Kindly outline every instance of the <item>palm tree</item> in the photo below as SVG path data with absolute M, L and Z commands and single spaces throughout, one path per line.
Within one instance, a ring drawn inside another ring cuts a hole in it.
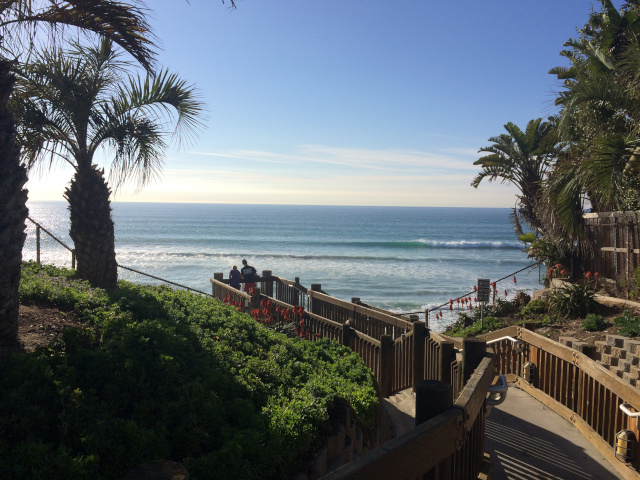
M 512 214 L 512 218 L 517 235 L 522 235 L 521 219 L 536 231 L 543 227 L 537 211 L 541 188 L 549 170 L 552 161 L 558 154 L 553 133 L 553 121 L 545 122 L 540 119 L 529 121 L 524 132 L 514 124 L 510 122 L 504 126 L 507 133 L 488 139 L 494 144 L 479 150 L 488 154 L 475 161 L 473 165 L 480 165 L 483 169 L 473 180 L 471 184 L 476 189 L 485 177 L 489 182 L 497 180 L 513 184 L 521 192 L 517 197 L 517 203 Z
M 109 38 L 120 45 L 145 67 L 151 67 L 154 46 L 149 27 L 145 20 L 146 10 L 142 4 L 130 5 L 114 0 L 97 0 L 77 2 L 46 0 L 0 0 L 0 173 L 0 282 L 0 344 L 12 343 L 16 338 L 19 303 L 18 292 L 22 254 L 25 237 L 25 223 L 28 212 L 26 205 L 27 191 L 23 188 L 27 180 L 25 167 L 20 164 L 20 153 L 15 141 L 14 124 L 9 102 L 15 80 L 12 71 L 15 62 L 9 59 L 8 49 L 12 47 L 21 50 L 28 49 L 36 31 L 40 26 L 48 31 L 50 38 L 61 38 L 65 26 L 70 26 Z
M 561 53 L 571 61 L 571 67 L 558 67 L 551 70 L 563 83 L 564 89 L 559 92 L 556 103 L 561 109 L 559 120 L 559 134 L 569 144 L 570 160 L 559 165 L 558 174 L 551 183 L 549 193 L 559 212 L 559 218 L 568 230 L 576 230 L 578 212 L 570 207 L 577 204 L 575 195 L 584 195 L 594 211 L 640 208 L 638 189 L 640 182 L 640 67 L 640 2 L 627 2 L 618 12 L 610 0 L 601 0 L 602 12 L 592 12 L 588 23 L 580 32 L 580 38 L 564 43 L 569 49 Z
M 154 77 L 134 78 L 126 74 L 127 62 L 123 62 L 110 41 L 105 39 L 98 46 L 86 47 L 76 44 L 75 49 L 65 52 L 59 49 L 52 49 L 36 55 L 33 61 L 18 69 L 16 91 L 12 100 L 17 119 L 19 140 L 22 148 L 24 162 L 30 169 L 44 161 L 52 162 L 59 159 L 73 166 L 75 173 L 64 195 L 69 204 L 71 222 L 70 235 L 75 244 L 78 276 L 102 288 L 112 289 L 116 288 L 117 270 L 114 242 L 114 230 L 109 199 L 111 191 L 101 169 L 94 162 L 97 153 L 103 151 L 113 154 L 110 171 L 116 189 L 133 176 L 137 178 L 137 187 L 142 187 L 159 173 L 166 144 L 165 138 L 170 135 L 179 140 L 194 134 L 201 125 L 202 104 L 197 99 L 194 89 L 174 74 L 162 71 Z M 170 127 L 175 112 L 175 129 Z

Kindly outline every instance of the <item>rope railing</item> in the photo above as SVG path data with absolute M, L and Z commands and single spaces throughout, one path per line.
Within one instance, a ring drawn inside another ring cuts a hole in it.
M 72 254 L 71 263 L 71 268 L 75 270 L 75 250 L 67 245 L 39 223 L 28 216 L 28 220 L 36 226 L 36 256 L 35 261 L 40 263 L 41 259 L 41 248 L 40 231 L 42 231 L 58 244 Z M 426 323 L 428 323 L 430 313 L 450 306 L 454 302 L 458 303 L 461 299 L 465 299 L 477 292 L 472 290 L 434 307 L 423 310 L 412 312 L 406 312 L 396 313 L 385 311 L 388 315 L 399 317 L 410 315 L 424 315 Z M 117 264 L 118 268 L 168 284 L 190 291 L 205 295 L 211 295 L 200 290 L 156 276 L 151 274 L 122 265 Z M 502 277 L 496 281 L 492 282 L 492 286 L 523 271 L 532 269 L 543 262 L 537 262 Z M 495 302 L 495 295 L 496 289 L 494 289 L 494 295 L 493 299 Z M 300 288 L 297 283 L 292 286 Z M 322 293 L 326 293 L 321 290 Z
M 67 245 L 39 223 L 29 217 L 26 218 L 35 225 L 36 229 L 36 256 L 35 260 L 37 263 L 41 263 L 41 255 L 42 251 L 40 230 L 61 246 L 72 254 L 71 268 L 75 270 L 75 250 Z M 138 270 L 123 265 L 117 264 L 117 267 L 168 284 L 173 285 L 186 290 L 209 296 L 209 294 L 197 289 L 184 285 Z

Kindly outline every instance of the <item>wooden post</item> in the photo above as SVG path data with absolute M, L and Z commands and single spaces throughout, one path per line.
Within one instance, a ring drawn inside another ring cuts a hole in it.
M 349 322 L 346 322 L 346 323 L 342 325 L 341 340 L 341 345 L 349 347 L 351 347 L 351 341 L 350 343 L 351 333 L 351 327 Z
M 425 339 L 428 334 L 428 331 L 425 326 L 424 322 L 417 320 L 413 320 L 413 356 L 412 360 L 413 368 L 413 376 L 412 383 L 414 391 L 417 391 L 417 386 L 424 378 L 425 352 Z
M 486 354 L 486 340 L 478 337 L 468 337 L 463 339 L 463 386 L 467 382 Z
M 454 358 L 455 354 L 455 348 L 453 342 L 447 341 L 440 344 L 439 372 L 438 377 L 439 381 L 451 384 L 452 381 L 451 376 L 451 364 Z
M 419 425 L 433 418 L 449 409 L 453 405 L 452 392 L 452 385 L 443 382 L 432 380 L 420 380 L 416 387 L 416 391 L 415 426 Z
M 379 385 L 381 398 L 388 398 L 391 392 L 392 380 L 392 375 L 394 371 L 393 338 L 389 335 L 382 335 L 380 338 L 381 349 L 380 347 L 380 360 L 379 373 L 380 371 Z
M 261 287 L 262 290 L 266 296 L 273 297 L 273 289 L 272 270 L 262 270 L 262 277 L 263 279 Z
M 415 424 L 417 426 L 445 412 L 451 408 L 453 403 L 453 389 L 450 384 L 433 380 L 421 380 L 416 387 Z M 429 472 L 420 478 L 432 478 L 447 479 L 452 478 L 451 471 L 451 458 L 447 458 Z
M 261 295 L 260 288 L 256 287 L 255 290 L 255 295 L 252 295 L 251 298 L 249 306 L 250 310 L 256 309 L 260 309 Z
M 361 299 L 359 298 L 361 297 L 352 297 L 351 299 L 351 303 L 355 304 L 359 304 Z
M 320 313 L 319 302 L 313 298 L 311 300 L 311 313 L 318 314 Z M 311 284 L 311 290 L 315 292 L 320 292 L 321 290 L 321 284 Z
M 536 327 L 536 324 L 533 322 L 523 322 L 523 328 L 530 331 L 535 331 Z
M 212 297 L 215 298 L 220 299 L 223 295 L 221 294 L 219 285 L 212 283 Z M 214 272 L 214 280 L 221 281 L 223 281 L 223 273 L 221 272 Z
M 40 258 L 40 226 L 36 224 L 36 261 L 39 265 L 41 261 Z

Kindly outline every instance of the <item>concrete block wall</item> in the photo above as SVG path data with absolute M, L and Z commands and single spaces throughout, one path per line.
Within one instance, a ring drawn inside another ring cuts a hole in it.
M 636 387 L 640 387 L 640 339 L 635 339 L 617 335 L 607 335 L 605 341 L 596 341 L 595 345 L 591 346 L 572 337 L 559 337 L 559 343 L 582 352 L 619 377 Z
M 596 353 L 595 360 L 616 375 L 636 387 L 640 387 L 640 339 L 630 338 L 618 335 L 607 335 L 605 341 L 599 341 L 595 342 Z

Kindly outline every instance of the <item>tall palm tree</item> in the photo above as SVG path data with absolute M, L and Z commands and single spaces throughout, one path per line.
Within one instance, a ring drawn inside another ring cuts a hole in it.
M 78 276 L 100 287 L 111 289 L 116 288 L 117 270 L 114 243 L 114 230 L 109 199 L 111 191 L 104 176 L 104 170 L 94 163 L 98 152 L 112 155 L 110 173 L 116 189 L 132 177 L 136 177 L 138 187 L 142 187 L 160 172 L 167 136 L 181 140 L 197 132 L 203 107 L 192 88 L 174 74 L 163 71 L 153 77 L 130 77 L 126 72 L 129 63 L 123 61 L 111 42 L 105 39 L 97 46 L 87 47 L 77 44 L 74 50 L 51 49 L 35 55 L 33 61 L 18 69 L 16 91 L 12 99 L 18 123 L 18 134 L 25 164 L 31 168 L 44 161 L 62 160 L 74 167 L 74 176 L 64 194 L 69 204 L 71 222 L 70 235 L 75 244 Z
M 20 163 L 20 153 L 15 141 L 15 133 L 12 114 L 9 105 L 15 79 L 11 70 L 15 63 L 7 49 L 12 47 L 18 50 L 28 49 L 40 26 L 48 32 L 50 38 L 62 38 L 65 25 L 91 32 L 111 39 L 120 45 L 145 67 L 149 67 L 152 62 L 154 45 L 150 30 L 145 20 L 145 6 L 137 1 L 134 5 L 112 0 L 79 0 L 75 1 L 53 0 L 0 0 L 0 173 L 0 284 L 0 344 L 12 343 L 16 338 L 19 302 L 18 293 L 22 253 L 25 237 L 25 223 L 28 212 L 26 206 L 27 192 L 24 188 L 27 179 L 26 170 Z
M 497 180 L 513 184 L 520 192 L 517 196 L 517 205 L 512 214 L 512 218 L 517 236 L 522 234 L 519 219 L 521 219 L 533 229 L 538 231 L 543 226 L 537 211 L 542 185 L 550 168 L 552 161 L 558 154 L 553 133 L 553 121 L 545 122 L 540 118 L 529 121 L 524 132 L 517 126 L 509 121 L 504 127 L 507 133 L 489 139 L 493 144 L 478 151 L 489 153 L 476 161 L 473 165 L 480 165 L 482 170 L 473 180 L 471 184 L 476 189 L 485 178 L 490 182 Z
M 602 11 L 592 13 L 579 38 L 565 43 L 569 49 L 561 53 L 571 61 L 570 67 L 558 67 L 551 70 L 563 83 L 563 89 L 559 93 L 555 103 L 561 107 L 558 125 L 560 136 L 569 143 L 570 160 L 559 165 L 558 174 L 551 183 L 549 193 L 559 210 L 561 220 L 569 230 L 575 230 L 579 212 L 572 211 L 571 205 L 576 205 L 576 194 L 585 196 L 594 211 L 640 208 L 638 189 L 640 182 L 640 55 L 640 1 L 626 2 L 619 12 L 610 0 L 601 0 Z

